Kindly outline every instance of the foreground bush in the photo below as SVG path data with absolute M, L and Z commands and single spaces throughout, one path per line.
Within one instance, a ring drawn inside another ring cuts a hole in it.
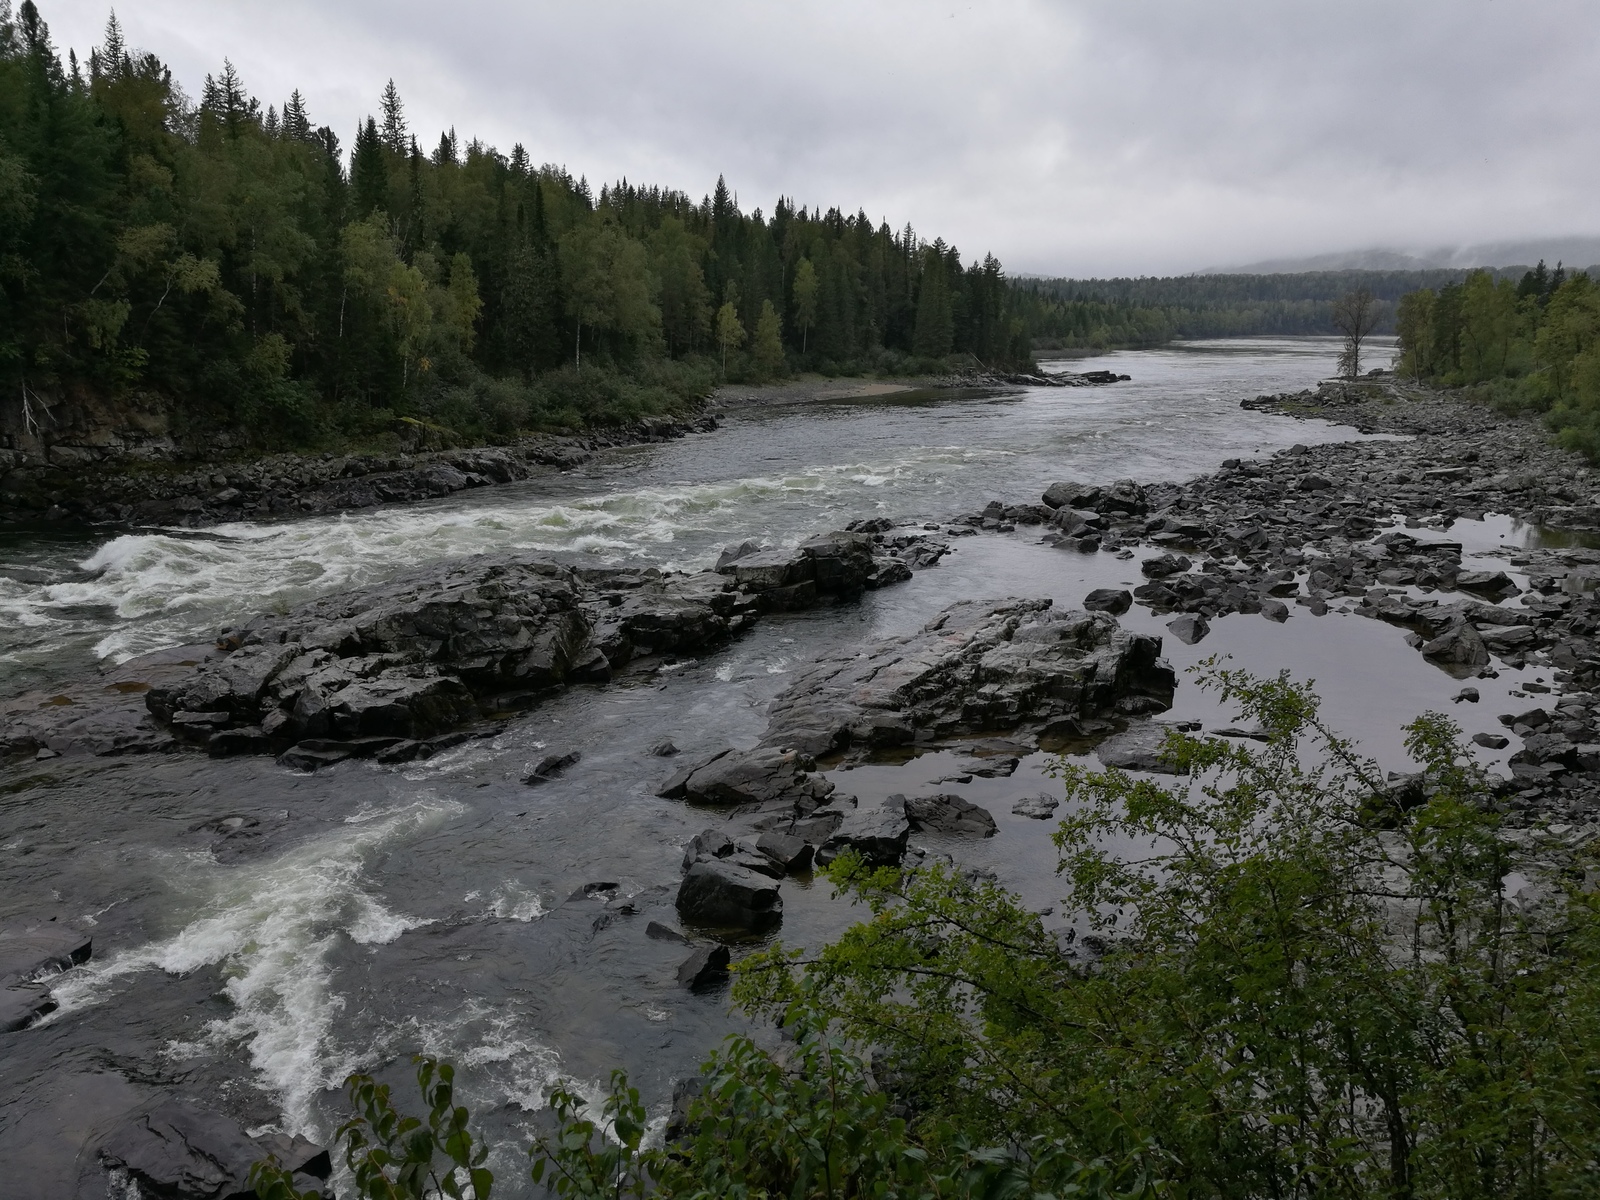
M 1428 714 L 1409 727 L 1408 747 L 1423 777 L 1397 789 L 1322 724 L 1309 687 L 1214 669 L 1206 681 L 1269 733 L 1264 745 L 1172 735 L 1167 751 L 1192 773 L 1177 786 L 1060 764 L 1072 814 L 1055 835 L 1069 892 L 1062 915 L 1084 933 L 1077 948 L 998 885 L 950 866 L 870 871 L 848 858 L 833 866 L 834 882 L 868 907 L 869 917 L 812 957 L 775 946 L 740 963 L 734 998 L 747 1014 L 779 1022 L 793 1041 L 776 1051 L 738 1035 L 708 1061 L 683 1141 L 647 1149 L 644 1110 L 620 1074 L 598 1121 L 564 1091 L 552 1097 L 560 1128 L 533 1147 L 533 1177 L 561 1195 L 790 1196 L 1578 1197 L 1600 1193 L 1600 921 L 1573 854 L 1542 846 L 1537 872 L 1499 836 L 1491 788 L 1444 717 Z M 352 1081 L 361 1115 L 343 1131 L 361 1196 L 463 1195 L 464 1173 L 425 1186 L 391 1145 L 454 1169 L 478 1167 L 463 1112 L 438 1099 L 438 1071 L 423 1064 L 431 1117 L 409 1126 L 371 1102 L 371 1081 Z M 1506 877 L 1519 868 L 1540 879 L 1547 898 L 1533 906 L 1507 901 Z M 288 1199 L 287 1183 L 266 1170 L 261 1194 Z

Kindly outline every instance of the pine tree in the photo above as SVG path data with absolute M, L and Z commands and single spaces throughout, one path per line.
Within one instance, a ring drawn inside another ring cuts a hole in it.
M 441 133 L 440 143 L 434 152 L 432 160 L 435 166 L 456 165 L 456 150 L 453 128 L 449 133 Z
M 294 141 L 312 141 L 311 125 L 305 108 L 304 99 L 299 90 L 295 89 L 284 107 L 282 115 L 282 131 L 285 138 Z
M 401 155 L 405 153 L 407 145 L 407 129 L 402 102 L 392 77 L 386 85 L 381 101 L 381 141 L 392 154 Z
M 529 225 L 529 237 L 532 245 L 542 252 L 550 247 L 550 239 L 542 181 L 535 175 L 532 180 L 533 202 L 532 213 Z
M 500 310 L 503 344 L 508 362 L 528 379 L 538 370 L 557 365 L 563 355 L 562 337 L 558 323 L 560 309 L 555 266 L 548 251 L 537 247 L 529 241 L 517 246 L 509 256 L 504 271 Z
M 131 64 L 120 24 L 113 9 L 108 17 L 103 44 L 91 58 L 92 73 L 101 74 L 113 79 L 120 78 L 129 73 Z
M 354 206 L 351 216 L 358 220 L 377 210 L 388 211 L 388 171 L 380 135 L 375 119 L 369 116 L 364 126 L 359 127 L 351 159 L 351 182 Z
M 223 71 L 214 84 L 215 112 L 229 136 L 235 138 L 239 137 L 245 123 L 256 119 L 259 109 L 258 101 L 248 95 L 237 71 L 229 59 L 225 58 Z
M 278 116 L 274 106 L 269 106 L 264 126 L 264 130 L 268 137 L 275 139 L 280 135 L 280 128 Z
M 408 158 L 408 210 L 405 241 L 409 252 L 427 244 L 426 219 L 426 203 L 423 185 L 423 165 L 424 159 L 414 137 L 410 139 Z

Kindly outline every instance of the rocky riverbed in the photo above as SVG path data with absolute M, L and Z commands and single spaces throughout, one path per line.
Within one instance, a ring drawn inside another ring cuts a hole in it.
M 192 745 L 216 757 L 275 752 L 286 765 L 310 770 L 359 756 L 404 763 L 459 743 L 475 725 L 531 706 L 573 683 L 604 684 L 623 671 L 655 669 L 664 657 L 692 655 L 723 645 L 765 613 L 803 610 L 853 599 L 867 589 L 888 586 L 939 560 L 948 543 L 924 532 L 873 528 L 814 537 L 792 550 L 763 551 L 752 542 L 728 549 L 715 569 L 689 574 L 643 569 L 575 568 L 550 559 L 482 556 L 406 573 L 380 586 L 316 601 L 282 616 L 263 614 L 222 630 L 215 642 L 167 650 L 126 662 L 104 678 L 49 694 L 31 692 L 0 705 L 0 753 L 41 757 L 166 752 Z
M 1346 612 L 1402 626 L 1466 707 L 1493 693 L 1496 672 L 1515 673 L 1525 700 L 1499 724 L 1514 749 L 1500 794 L 1515 823 L 1590 830 L 1600 792 L 1595 589 L 1600 553 L 1552 539 L 1482 571 L 1461 531 L 1486 511 L 1574 531 L 1592 527 L 1593 470 L 1550 445 L 1538 425 L 1384 380 L 1251 399 L 1246 407 L 1338 421 L 1406 439 L 1320 445 L 1232 462 L 1181 485 L 1117 480 L 1088 471 L 952 520 L 869 519 L 786 546 L 758 538 L 729 545 L 712 568 L 683 571 L 502 551 L 401 570 L 383 581 L 253 616 L 246 610 L 207 641 L 110 666 L 99 675 L 8 701 L 0 718 L 20 796 L 59 769 L 110 781 L 161 771 L 176 797 L 181 843 L 211 863 L 252 871 L 314 827 L 376 838 L 409 785 L 486 798 L 504 790 L 507 830 L 472 853 L 510 845 L 521 864 L 554 832 L 537 809 L 576 787 L 602 829 L 556 844 L 583 872 L 537 904 L 497 897 L 484 916 L 452 911 L 432 867 L 410 857 L 388 886 L 425 871 L 405 905 L 431 915 L 376 928 L 363 916 L 358 950 L 388 945 L 399 964 L 358 1002 L 384 1012 L 391 991 L 456 995 L 452 969 L 465 974 L 465 1001 L 530 974 L 529 954 L 549 957 L 533 995 L 560 989 L 557 960 L 623 957 L 627 987 L 655 1005 L 717 985 L 738 946 L 785 922 L 794 934 L 814 904 L 809 869 L 848 848 L 882 864 L 1003 845 L 1024 856 L 1058 802 L 1036 792 L 1039 751 L 1093 751 L 1108 765 L 1155 771 L 1176 682 L 1147 614 L 1160 613 L 1170 652 L 1254 613 L 1278 637 Z M 209 1066 L 191 1081 L 154 1051 L 25 1077 L 28 1103 L 7 1113 L 4 1144 L 33 1146 L 34 1182 L 104 1187 L 104 1167 L 175 1195 L 215 1195 L 267 1148 L 289 1157 L 311 1177 L 327 1173 L 327 1158 L 289 1122 L 266 1127 L 259 1097 L 199 1107 Z M 1061 595 L 939 599 L 896 633 L 845 636 L 789 665 L 760 703 L 761 724 L 726 729 L 691 706 L 672 728 L 645 734 L 634 698 L 669 686 L 679 670 L 765 638 L 776 652 L 807 621 L 850 630 L 857 597 L 898 584 L 884 599 L 932 584 L 949 566 L 910 584 L 911 573 L 998 533 L 1047 541 L 1034 558 L 1117 567 L 1130 583 Z M 153 936 L 111 916 L 92 944 L 70 910 L 0 929 L 0 983 L 15 1036 L 76 1040 L 73 1025 L 48 1016 L 54 994 L 116 946 Z M 108 979 L 145 961 L 175 972 L 196 1003 L 219 1003 L 207 953 L 185 944 L 109 967 Z M 453 774 L 475 746 L 514 745 L 527 764 L 504 781 Z M 608 728 L 627 742 L 629 789 L 590 789 Z M 504 951 L 492 948 L 537 912 L 558 949 L 551 955 L 518 934 Z M 291 971 L 312 978 L 333 939 L 305 936 Z M 342 859 L 289 867 L 296 881 L 341 877 Z M 281 923 L 297 900 L 277 891 L 249 903 Z M 585 974 L 573 1004 L 612 1013 Z M 498 868 L 475 859 L 470 881 L 469 904 Z M 924 764 L 887 789 L 878 782 L 909 759 Z M 246 799 L 251 781 L 271 775 L 258 804 Z M 724 1026 L 714 1013 L 703 1031 L 709 1045 Z M 609 835 L 660 847 L 604 846 Z M 603 698 L 632 706 L 603 717 Z
M 1513 757 L 1504 801 L 1511 813 L 1580 820 L 1600 810 L 1600 600 L 1600 549 L 1570 546 L 1528 549 L 1510 560 L 1529 580 L 1525 591 L 1503 570 L 1476 570 L 1447 532 L 1456 521 L 1498 513 L 1535 526 L 1580 533 L 1600 528 L 1600 475 L 1578 456 L 1555 447 L 1539 425 L 1448 394 L 1403 385 L 1391 379 L 1325 383 L 1319 389 L 1243 400 L 1243 408 L 1333 419 L 1372 432 L 1404 435 L 1405 440 L 1297 446 L 1263 461 L 1230 460 L 1217 473 L 1180 485 L 1117 481 L 1056 483 L 1035 503 L 995 504 L 962 519 L 970 529 L 999 531 L 1034 524 L 1063 552 L 1137 555 L 1147 582 L 1129 591 L 1090 595 L 1089 605 L 1122 612 L 1135 603 L 1175 616 L 1167 628 L 1191 645 L 1207 636 L 1209 620 L 1228 613 L 1255 613 L 1281 623 L 1294 614 L 1317 617 L 1334 608 L 1408 628 L 1416 651 L 1464 682 L 1458 700 L 1477 702 L 1471 678 L 1495 676 L 1496 665 L 1549 667 L 1555 684 L 1524 711 L 1503 715 L 1502 722 L 1524 745 Z

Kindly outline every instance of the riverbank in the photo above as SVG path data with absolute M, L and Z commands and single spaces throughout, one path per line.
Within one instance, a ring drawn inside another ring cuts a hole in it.
M 582 466 L 604 450 L 662 442 L 717 429 L 721 411 L 874 397 L 916 390 L 993 389 L 1023 386 L 1066 387 L 1099 386 L 1128 378 L 1105 372 L 1027 374 L 987 372 L 880 380 L 809 377 L 762 385 L 725 384 L 686 415 L 651 417 L 571 435 L 533 435 L 505 444 L 387 453 L 282 452 L 249 459 L 232 452 L 210 459 L 178 456 L 171 446 L 149 442 L 110 446 L 67 439 L 32 452 L 0 450 L 0 525 L 163 525 L 195 529 L 238 520 L 256 521 L 315 515 L 434 499 L 469 489 L 519 481 Z
M 655 417 L 582 435 L 539 435 L 506 445 L 388 454 L 279 453 L 241 462 L 236 456 L 210 462 L 94 460 L 68 453 L 81 447 L 53 447 L 50 454 L 14 462 L 0 480 L 0 523 L 155 524 L 197 528 L 229 521 L 318 514 L 440 497 L 459 491 L 527 479 L 542 471 L 559 471 L 583 464 L 605 449 L 671 440 L 718 427 L 715 414 L 703 412 L 683 418 Z

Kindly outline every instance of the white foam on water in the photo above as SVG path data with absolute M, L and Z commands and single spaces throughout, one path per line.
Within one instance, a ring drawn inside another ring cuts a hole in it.
M 487 914 L 500 919 L 508 919 L 520 922 L 530 922 L 545 915 L 546 910 L 540 896 L 514 883 L 495 890 L 487 910 Z
M 278 1098 L 287 1130 L 317 1133 L 313 1107 L 316 1097 L 359 1067 L 355 1052 L 340 1052 L 332 1035 L 346 1001 L 334 986 L 333 952 L 345 941 L 368 946 L 384 945 L 428 921 L 392 911 L 372 892 L 365 868 L 370 857 L 392 843 L 404 840 L 462 810 L 462 805 L 428 797 L 399 809 L 354 822 L 265 862 L 226 867 L 209 860 L 187 862 L 175 876 L 185 881 L 195 913 L 176 934 L 67 972 L 52 992 L 60 1008 L 46 1020 L 54 1021 L 114 997 L 124 978 L 153 969 L 181 976 L 206 967 L 220 967 L 225 979 L 222 992 L 232 1004 L 232 1015 L 209 1022 L 195 1039 L 169 1044 L 168 1052 L 179 1059 L 244 1045 L 262 1086 Z
M 94 655 L 113 662 L 213 634 L 217 626 L 265 611 L 281 611 L 318 596 L 378 582 L 408 567 L 483 552 L 540 552 L 582 555 L 609 564 L 645 559 L 676 569 L 698 568 L 714 554 L 713 542 L 735 530 L 763 531 L 780 545 L 797 542 L 834 514 L 879 506 L 884 489 L 938 484 L 952 471 L 1007 455 L 992 449 L 940 446 L 913 448 L 887 461 L 804 467 L 780 475 L 606 490 L 558 501 L 515 487 L 452 497 L 449 501 L 305 519 L 283 524 L 230 523 L 201 533 L 179 530 L 124 534 L 104 543 L 76 565 L 84 574 L 49 584 L 0 579 L 0 642 L 13 642 L 4 657 L 17 661 L 33 660 L 72 637 L 95 636 Z

